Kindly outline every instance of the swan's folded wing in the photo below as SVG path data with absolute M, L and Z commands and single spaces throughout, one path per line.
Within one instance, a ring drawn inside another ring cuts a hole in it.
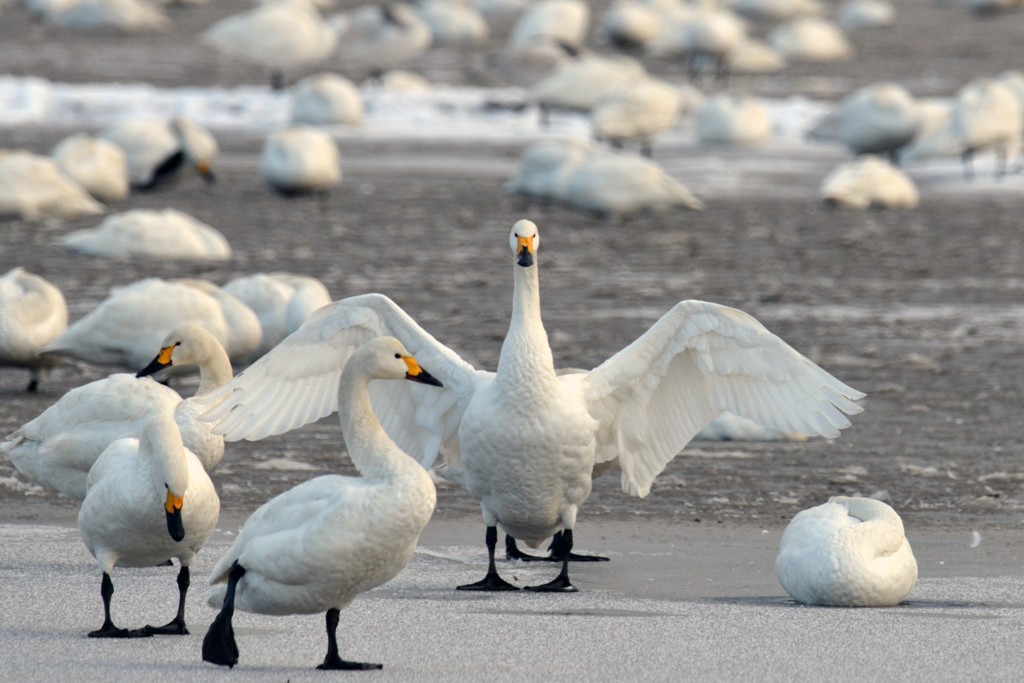
M 645 497 L 654 479 L 702 427 L 727 411 L 774 429 L 813 436 L 835 437 L 850 424 L 846 416 L 862 411 L 854 401 L 864 394 L 842 383 L 764 328 L 757 320 L 741 311 L 702 301 L 681 301 L 637 340 L 588 374 L 584 392 L 590 413 L 600 422 L 596 463 L 620 458 L 623 491 Z
M 329 414 L 337 409 L 339 383 L 344 366 L 358 347 L 373 338 L 388 335 L 397 337 L 415 357 L 421 366 L 444 384 L 444 388 L 429 387 L 430 391 L 418 391 L 409 386 L 375 392 L 374 407 L 396 442 L 404 448 L 417 439 L 411 433 L 402 433 L 402 425 L 417 425 L 420 430 L 433 431 L 440 435 L 434 442 L 444 441 L 453 420 L 456 424 L 475 387 L 478 373 L 455 353 L 432 337 L 390 299 L 380 294 L 368 294 L 345 299 L 321 308 L 308 321 L 259 360 L 223 387 L 200 399 L 212 408 L 201 416 L 203 420 L 216 422 L 215 433 L 223 434 L 226 440 L 257 440 L 302 426 Z M 447 410 L 431 413 L 433 406 L 447 406 Z M 424 446 L 420 446 L 418 459 L 425 460 Z M 438 421 L 430 425 L 428 417 L 433 414 Z M 409 382 L 394 382 L 400 385 L 413 384 Z

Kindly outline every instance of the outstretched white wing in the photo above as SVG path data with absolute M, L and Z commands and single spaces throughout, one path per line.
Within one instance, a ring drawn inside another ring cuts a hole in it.
M 256 440 L 286 432 L 316 420 L 337 410 L 339 381 L 345 365 L 355 350 L 369 339 L 386 335 L 397 336 L 424 369 L 445 384 L 443 389 L 406 382 L 372 382 L 371 393 L 374 409 L 389 434 L 401 448 L 429 468 L 440 448 L 457 449 L 457 431 L 461 416 L 478 382 L 490 373 L 479 372 L 430 335 L 390 299 L 380 294 L 367 294 L 341 300 L 321 308 L 297 330 L 225 386 L 201 400 L 212 406 L 201 419 L 218 423 L 214 430 L 229 440 Z
M 813 436 L 835 437 L 850 423 L 845 414 L 858 414 L 862 409 L 853 401 L 865 395 L 839 381 L 770 332 L 749 315 L 735 309 L 700 301 L 682 301 L 652 326 L 644 335 L 588 374 L 583 393 L 590 412 L 600 422 L 596 463 L 619 458 L 624 492 L 645 497 L 655 478 L 702 427 L 727 411 L 771 428 Z

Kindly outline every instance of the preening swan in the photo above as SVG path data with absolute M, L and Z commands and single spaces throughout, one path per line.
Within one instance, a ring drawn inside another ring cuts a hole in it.
M 169 120 L 149 119 L 136 119 L 115 123 L 101 132 L 100 137 L 116 144 L 124 150 L 127 159 L 130 182 L 133 188 L 147 190 L 175 178 L 186 165 L 192 166 L 207 183 L 216 180 L 212 168 L 213 161 L 219 150 L 216 140 L 209 131 L 187 118 L 179 115 Z
M 783 533 L 776 562 L 776 572 L 783 587 L 797 602 L 819 605 L 862 607 L 894 606 L 907 596 L 916 581 L 918 570 L 916 560 L 905 536 L 902 520 L 889 505 L 873 499 L 834 496 L 827 503 L 799 512 Z
M 337 389 L 344 362 L 367 337 L 396 335 L 446 386 L 431 393 L 390 386 L 374 393 L 374 406 L 394 440 L 427 467 L 443 452 L 446 476 L 462 484 L 481 503 L 489 558 L 488 577 L 466 589 L 497 590 L 513 588 L 497 575 L 493 562 L 498 526 L 534 546 L 562 528 L 570 551 L 577 512 L 590 493 L 593 467 L 618 458 L 624 492 L 646 497 L 655 478 L 702 427 L 727 410 L 770 428 L 832 438 L 850 424 L 845 415 L 862 410 L 854 401 L 863 396 L 806 359 L 744 312 L 703 301 L 681 301 L 633 343 L 590 372 L 557 375 L 541 318 L 537 226 L 521 219 L 509 235 L 514 280 L 512 317 L 495 373 L 475 369 L 426 332 L 388 298 L 378 293 L 353 297 L 325 307 L 257 363 L 211 397 L 222 402 L 203 417 L 220 421 L 216 430 L 228 440 L 255 439 L 284 432 L 324 416 L 337 408 Z M 539 590 L 572 591 L 566 563 L 559 577 Z
M 264 144 L 261 159 L 261 178 L 272 188 L 286 194 L 325 192 L 341 182 L 342 174 L 339 149 L 330 134 L 316 127 L 304 125 L 296 125 L 269 135 Z
M 823 180 L 819 194 L 825 202 L 834 205 L 864 210 L 870 207 L 879 208 L 899 208 L 906 209 L 915 208 L 919 201 L 919 195 L 916 185 L 908 175 L 882 158 L 867 154 L 855 161 L 843 164 L 833 171 Z
M 190 582 L 189 566 L 214 530 L 219 516 L 219 499 L 209 477 L 199 461 L 183 444 L 178 428 L 169 411 L 155 412 L 147 419 L 138 438 L 119 439 L 106 448 L 90 471 L 87 492 L 78 515 L 78 525 L 83 541 L 103 572 L 101 587 L 105 617 L 103 625 L 88 636 L 118 638 L 159 634 L 188 635 L 184 619 L 186 593 Z M 115 565 L 130 567 L 152 567 L 175 557 L 179 559 L 180 569 L 177 579 L 179 598 L 176 616 L 167 625 L 131 631 L 116 627 L 111 620 L 110 601 L 114 591 L 111 576 Z
M 26 390 L 33 392 L 37 391 L 41 371 L 53 363 L 39 356 L 40 351 L 62 333 L 67 327 L 68 311 L 65 299 L 58 288 L 40 276 L 30 273 L 19 267 L 9 271 L 0 278 L 0 366 L 27 368 L 30 372 L 30 380 Z
M 247 520 L 237 539 L 211 572 L 211 584 L 227 582 L 227 586 L 210 599 L 223 607 L 203 641 L 203 660 L 232 667 L 239 659 L 231 622 L 234 609 L 272 615 L 326 613 L 328 652 L 319 669 L 379 669 L 383 665 L 343 661 L 339 656 L 335 637 L 340 613 L 358 594 L 385 583 L 397 575 L 412 557 L 419 535 L 432 514 L 437 498 L 429 474 L 390 439 L 371 407 L 371 380 L 407 379 L 425 385 L 441 386 L 439 382 L 424 371 L 396 338 L 373 338 L 353 353 L 331 359 L 345 365 L 331 403 L 337 405 L 349 456 L 363 477 L 322 476 L 295 487 L 264 504 Z
M 201 381 L 194 397 L 183 399 L 173 390 L 149 379 L 141 380 L 130 374 L 118 373 L 70 390 L 38 416 L 8 436 L 0 448 L 23 476 L 79 500 L 85 497 L 89 470 L 106 447 L 118 439 L 138 436 L 144 422 L 156 413 L 171 412 L 187 448 L 198 457 L 206 470 L 213 470 L 224 454 L 223 437 L 211 433 L 211 424 L 198 420 L 198 415 L 209 408 L 197 400 L 231 379 L 232 371 L 224 350 L 213 336 L 198 326 L 186 325 L 172 331 L 164 341 L 156 359 L 136 375 L 142 377 L 170 365 L 198 364 Z

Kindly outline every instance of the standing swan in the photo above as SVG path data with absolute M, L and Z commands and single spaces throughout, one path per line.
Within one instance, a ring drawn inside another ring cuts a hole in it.
M 432 514 L 436 500 L 435 486 L 426 471 L 404 453 L 387 435 L 372 408 L 370 382 L 375 379 L 404 379 L 441 387 L 440 382 L 421 369 L 398 339 L 386 337 L 371 340 L 353 354 L 342 373 L 337 402 L 343 434 L 352 460 L 363 477 L 322 476 L 295 487 L 264 504 L 245 523 L 236 541 L 211 572 L 211 584 L 227 582 L 227 587 L 211 599 L 224 604 L 203 641 L 203 660 L 231 667 L 239 660 L 231 622 L 234 609 L 272 615 L 326 613 L 328 651 L 319 669 L 380 669 L 383 665 L 345 661 L 339 657 L 336 636 L 339 614 L 357 595 L 394 578 L 412 557 L 419 535 Z
M 825 504 L 802 511 L 795 516 L 783 533 L 776 562 L 776 570 L 780 583 L 797 602 L 816 605 L 874 607 L 895 605 L 907 596 L 916 581 L 918 568 L 899 515 L 888 505 L 875 499 L 834 496 Z
M 90 637 L 119 638 L 159 634 L 188 635 L 184 619 L 185 600 L 190 581 L 190 564 L 213 532 L 219 517 L 219 500 L 212 483 L 198 459 L 184 447 L 178 428 L 169 412 L 155 413 L 147 420 L 138 439 L 130 438 L 117 440 L 105 450 L 89 473 L 88 490 L 78 516 L 78 524 L 83 541 L 103 572 L 101 587 L 105 617 L 102 628 L 89 633 Z M 110 602 L 113 591 L 111 574 L 115 565 L 131 567 L 152 567 L 177 556 L 181 566 L 177 579 L 180 596 L 175 619 L 161 627 L 148 626 L 136 631 L 115 627 L 111 619 Z
M 136 375 L 142 377 L 174 364 L 179 365 L 198 364 L 200 373 L 200 383 L 195 396 L 184 400 L 172 389 L 150 380 L 140 380 L 130 374 L 118 373 L 71 390 L 37 417 L 14 432 L 0 445 L 0 449 L 23 475 L 36 482 L 58 490 L 68 496 L 80 500 L 86 496 L 88 472 L 105 448 L 117 439 L 137 436 L 143 424 L 152 414 L 166 410 L 172 413 L 186 445 L 199 459 L 206 470 L 213 470 L 224 454 L 223 437 L 211 433 L 211 425 L 198 419 L 199 414 L 209 408 L 197 400 L 232 379 L 232 369 L 223 347 L 208 331 L 195 325 L 184 325 L 172 331 L 166 338 L 156 359 Z
M 567 573 L 577 512 L 590 493 L 594 466 L 619 458 L 623 491 L 646 497 L 654 479 L 702 427 L 726 411 L 774 429 L 833 438 L 850 424 L 845 415 L 861 412 L 853 400 L 863 396 L 803 357 L 750 316 L 734 309 L 702 301 L 681 301 L 633 343 L 590 372 L 557 375 L 541 317 L 537 225 L 521 219 L 509 235 L 514 272 L 513 313 L 495 373 L 477 370 L 428 334 L 389 299 L 377 293 L 354 297 L 324 307 L 297 331 L 211 398 L 225 400 L 203 417 L 221 421 L 216 430 L 228 440 L 258 439 L 306 424 L 338 408 L 334 395 L 344 362 L 367 336 L 395 335 L 445 383 L 445 390 L 428 394 L 393 386 L 374 394 L 374 407 L 397 444 L 429 467 L 440 451 L 446 457 L 445 475 L 463 485 L 481 503 L 490 566 L 485 580 L 461 588 L 473 590 L 515 589 L 497 575 L 493 561 L 499 523 L 511 535 L 534 546 L 562 529 L 567 552 L 560 576 L 535 590 L 575 592 Z

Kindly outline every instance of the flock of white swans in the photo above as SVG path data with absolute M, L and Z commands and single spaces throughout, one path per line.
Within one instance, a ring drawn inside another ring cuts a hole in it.
M 512 290 L 510 322 L 495 372 L 474 368 L 381 293 L 336 300 L 316 278 L 286 273 L 248 275 L 221 286 L 204 280 L 148 278 L 116 289 L 96 309 L 69 325 L 67 304 L 56 286 L 18 267 L 0 277 L 0 364 L 28 369 L 34 392 L 48 369 L 68 358 L 129 369 L 72 390 L 0 443 L 0 450 L 24 476 L 80 501 L 80 535 L 102 571 L 103 625 L 89 636 L 121 638 L 188 633 L 184 619 L 191 563 L 216 528 L 220 502 L 208 473 L 223 459 L 227 442 L 285 433 L 337 411 L 357 477 L 319 476 L 270 500 L 254 512 L 210 576 L 218 614 L 203 640 L 203 660 L 233 667 L 240 658 L 232 627 L 234 609 L 265 614 L 326 613 L 328 648 L 321 669 L 380 668 L 340 658 L 336 636 L 340 611 L 359 594 L 392 579 L 407 564 L 436 504 L 432 470 L 461 486 L 480 504 L 489 563 L 485 577 L 459 590 L 519 590 L 499 574 L 495 558 L 499 530 L 533 547 L 556 535 L 557 577 L 529 590 L 572 593 L 573 532 L 595 477 L 617 469 L 625 493 L 643 498 L 668 463 L 712 422 L 738 416 L 778 435 L 837 438 L 864 394 L 836 379 L 741 311 L 701 301 L 680 301 L 634 342 L 590 371 L 557 368 L 541 321 L 540 231 L 530 220 L 518 220 L 509 235 Z M 487 64 L 525 87 L 525 100 L 544 118 L 561 109 L 588 113 L 594 139 L 544 139 L 526 148 L 507 190 L 561 201 L 599 215 L 704 208 L 705 203 L 652 159 L 656 138 L 687 116 L 702 145 L 755 145 L 773 137 L 772 125 L 759 98 L 726 89 L 711 95 L 648 74 L 640 59 L 587 48 L 591 9 L 580 0 L 440 0 L 364 7 L 325 18 L 311 0 L 273 0 L 210 26 L 202 39 L 225 56 L 260 66 L 280 88 L 290 74 L 341 53 L 379 72 L 375 87 L 430 88 L 420 76 L 383 68 L 439 45 L 479 46 L 489 37 L 491 17 L 515 17 L 506 47 Z M 968 176 L 977 152 L 994 151 L 997 175 L 1010 171 L 1024 132 L 1024 75 L 1010 71 L 965 84 L 948 102 L 920 102 L 898 83 L 877 83 L 851 93 L 819 127 L 819 135 L 838 140 L 858 158 L 825 177 L 819 193 L 826 202 L 849 207 L 914 208 L 921 197 L 901 164 L 937 156 L 961 157 Z M 845 60 L 856 53 L 845 33 L 895 22 L 895 8 L 884 0 L 848 0 L 831 20 L 816 0 L 742 0 L 688 4 L 675 0 L 616 0 L 602 15 L 596 33 L 606 44 L 676 58 L 697 80 L 784 69 L 789 62 Z M 162 120 L 130 119 L 64 140 L 49 153 L 0 151 L 0 214 L 24 220 L 89 216 L 190 171 L 215 183 L 218 143 L 209 130 L 179 113 Z M 838 497 L 796 515 L 782 537 L 775 570 L 791 597 L 808 604 L 882 606 L 903 601 L 917 578 L 917 566 L 897 513 L 880 501 Z M 340 151 L 325 125 L 358 126 L 366 114 L 360 88 L 338 74 L 321 72 L 292 87 L 292 126 L 267 136 L 260 165 L 261 180 L 279 193 L 324 193 L 342 181 Z M 126 211 L 61 238 L 65 247 L 88 255 L 229 261 L 232 247 L 216 229 L 171 208 Z M 177 614 L 165 626 L 116 627 L 110 613 L 114 566 L 146 567 L 179 559 Z M 159 30 L 171 21 L 163 9 L 140 0 L 24 0 L 25 7 L 49 23 L 82 29 Z M 152 379 L 198 368 L 200 387 L 188 398 Z M 1010 11 L 1014 0 L 969 0 L 975 12 Z M 748 32 L 748 22 L 778 22 L 762 41 Z

